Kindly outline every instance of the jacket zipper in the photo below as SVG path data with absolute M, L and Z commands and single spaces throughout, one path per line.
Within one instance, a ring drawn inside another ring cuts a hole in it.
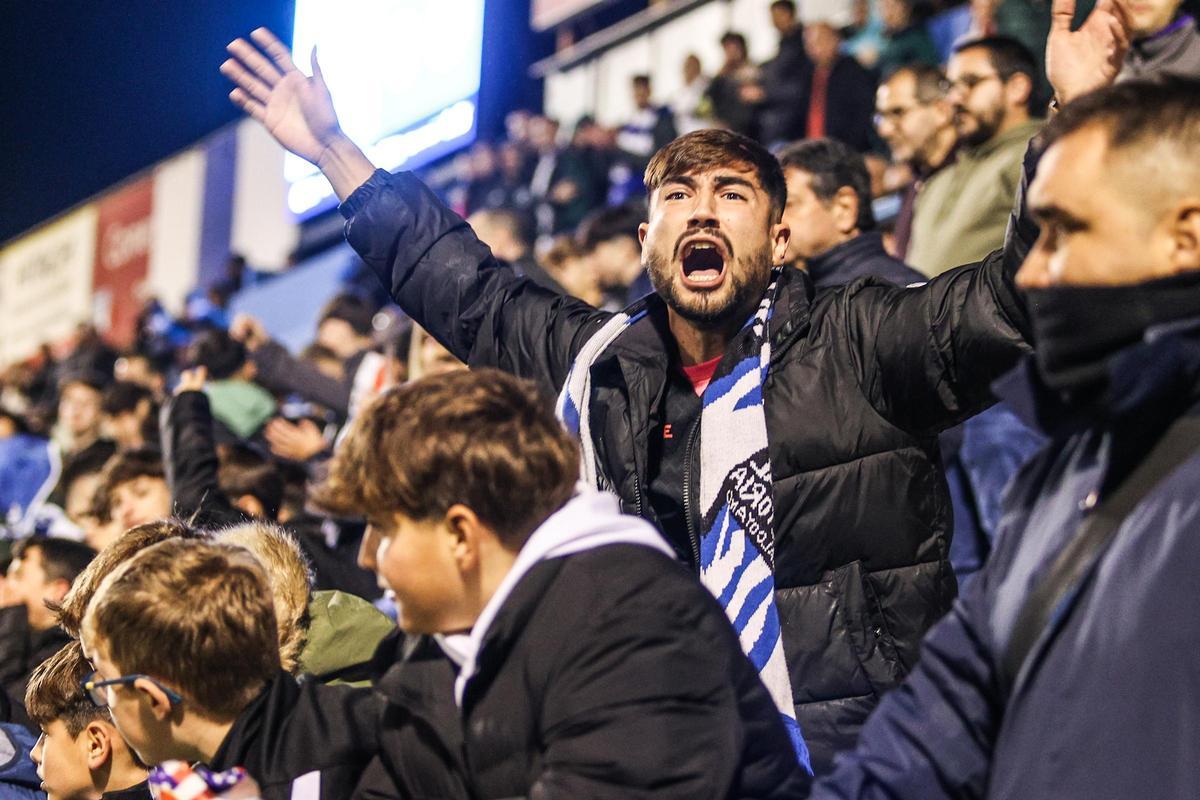
M 693 555 L 693 565 L 698 575 L 701 569 L 700 560 L 700 545 L 698 535 L 693 524 L 692 506 L 690 499 L 693 448 L 699 432 L 700 422 L 699 416 L 693 423 L 689 432 L 687 445 L 685 449 L 683 488 L 684 515 Z

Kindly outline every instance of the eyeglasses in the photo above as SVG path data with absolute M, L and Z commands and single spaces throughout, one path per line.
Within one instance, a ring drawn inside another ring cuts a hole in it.
M 960 89 L 964 94 L 968 94 L 977 86 L 990 79 L 1005 80 L 998 72 L 985 75 L 965 75 L 948 83 L 949 89 Z
M 80 682 L 80 687 L 97 708 L 106 708 L 109 704 L 106 687 L 121 685 L 131 685 L 137 680 L 142 679 L 150 682 L 166 695 L 172 705 L 182 704 L 183 699 L 180 695 L 164 686 L 156 680 L 144 674 L 133 674 L 109 680 L 96 681 L 96 672 L 92 672 Z
M 920 108 L 922 106 L 916 105 L 911 106 L 883 109 L 877 112 L 873 118 L 876 128 L 880 127 L 884 122 L 890 122 L 893 124 L 897 124 L 911 112 Z

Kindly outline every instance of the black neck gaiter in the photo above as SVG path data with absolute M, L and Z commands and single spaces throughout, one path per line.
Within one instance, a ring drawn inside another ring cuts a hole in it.
M 1121 350 L 1141 342 L 1148 328 L 1200 316 L 1200 270 L 1166 278 L 1122 286 L 1069 286 L 1024 291 L 1033 326 L 1037 366 L 1043 381 L 1051 389 L 1074 396 L 1103 390 L 1107 386 L 1109 361 Z

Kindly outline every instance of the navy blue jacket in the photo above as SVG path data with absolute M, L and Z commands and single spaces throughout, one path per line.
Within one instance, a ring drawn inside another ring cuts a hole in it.
M 1028 800 L 1153 797 L 1162 800 L 1200 798 L 1200 581 L 1200 456 L 1194 456 L 1163 479 L 1126 518 L 1110 547 L 1031 652 L 1024 671 L 1010 692 L 998 678 L 998 668 L 1024 600 L 1078 529 L 1088 495 L 1097 490 L 1101 499 L 1143 459 L 1164 429 L 1181 414 L 1196 413 L 1200 392 L 1200 323 L 1123 351 L 1111 363 L 1112 388 L 1088 414 L 1059 405 L 1041 386 L 1028 362 L 998 387 L 1015 408 L 1029 408 L 1054 442 L 1022 470 L 1007 496 L 997 546 L 989 562 L 924 641 L 920 661 L 905 683 L 886 698 L 865 726 L 857 749 L 842 756 L 835 772 L 814 791 L 814 798 L 998 798 Z

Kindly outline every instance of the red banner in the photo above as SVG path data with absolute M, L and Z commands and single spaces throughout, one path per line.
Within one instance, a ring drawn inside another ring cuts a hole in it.
M 148 275 L 151 237 L 151 219 L 153 211 L 153 176 L 148 176 L 99 199 L 96 203 L 98 217 L 93 287 L 96 325 L 113 343 L 122 346 L 130 344 L 134 338 L 136 318 L 141 306 L 141 287 Z

